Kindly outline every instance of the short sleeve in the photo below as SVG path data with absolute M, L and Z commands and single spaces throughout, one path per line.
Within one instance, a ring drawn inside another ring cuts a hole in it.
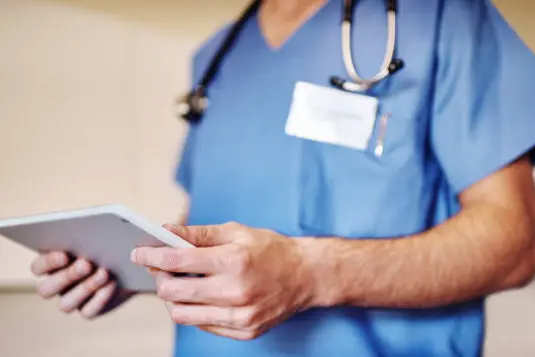
M 184 140 L 184 144 L 182 149 L 182 153 L 180 157 L 179 162 L 176 169 L 175 175 L 175 179 L 178 184 L 188 193 L 190 193 L 192 188 L 193 153 L 193 149 L 195 138 L 195 127 L 190 127 L 186 136 Z
M 535 57 L 493 5 L 488 0 L 444 0 L 439 29 L 435 89 L 430 127 L 432 148 L 454 192 L 458 194 L 468 187 L 529 152 L 533 153 L 535 142 Z
M 175 180 L 187 193 L 191 193 L 192 185 L 193 155 L 193 149 L 196 136 L 196 126 L 188 125 L 186 136 L 184 138 L 181 152 L 175 172 Z M 195 83 L 199 76 L 198 54 L 193 57 L 191 68 L 191 74 L 192 82 Z
M 231 27 L 231 24 L 227 24 L 217 31 L 204 42 L 201 45 L 195 52 L 192 58 L 191 65 L 191 89 L 201 80 L 203 73 L 208 67 L 214 55 Z M 175 171 L 175 180 L 186 192 L 190 193 L 192 189 L 193 183 L 192 179 L 194 167 L 195 143 L 197 140 L 199 124 L 195 125 L 189 125 L 188 131 L 183 143 L 182 149 L 179 161 Z

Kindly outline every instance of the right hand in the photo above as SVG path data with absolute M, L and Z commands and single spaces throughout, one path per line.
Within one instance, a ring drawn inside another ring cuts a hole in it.
M 37 284 L 37 293 L 43 298 L 48 299 L 59 296 L 59 308 L 67 314 L 79 309 L 82 316 L 91 319 L 102 313 L 113 298 L 117 289 L 117 284 L 115 280 L 111 279 L 110 274 L 103 268 L 94 269 L 93 265 L 88 261 L 83 259 L 70 260 L 68 254 L 61 252 L 50 252 L 39 255 L 32 263 L 31 268 L 33 274 L 43 279 Z

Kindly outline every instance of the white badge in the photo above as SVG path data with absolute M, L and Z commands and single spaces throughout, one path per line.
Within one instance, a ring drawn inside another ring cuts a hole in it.
M 285 131 L 289 135 L 320 142 L 343 146 L 359 150 L 366 150 L 374 128 L 378 107 L 378 99 L 370 96 L 346 92 L 336 89 L 303 82 L 297 82 L 294 90 L 293 99 Z

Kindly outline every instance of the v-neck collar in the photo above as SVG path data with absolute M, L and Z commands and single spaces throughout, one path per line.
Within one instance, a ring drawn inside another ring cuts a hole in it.
M 261 42 L 264 48 L 269 52 L 275 54 L 282 52 L 301 36 L 306 30 L 316 22 L 323 17 L 324 13 L 328 11 L 329 6 L 334 6 L 330 3 L 335 3 L 338 1 L 332 0 L 328 0 L 316 11 L 305 21 L 296 28 L 284 41 L 280 46 L 275 47 L 270 44 L 266 38 L 262 30 L 261 23 L 260 25 L 259 11 L 256 12 L 253 19 L 253 24 L 255 31 Z

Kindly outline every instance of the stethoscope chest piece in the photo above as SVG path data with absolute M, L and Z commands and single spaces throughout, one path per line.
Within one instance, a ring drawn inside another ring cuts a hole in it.
M 186 120 L 191 123 L 198 123 L 202 118 L 208 106 L 208 98 L 206 94 L 206 89 L 202 86 L 198 85 L 195 89 L 178 100 L 176 104 L 178 116 Z

